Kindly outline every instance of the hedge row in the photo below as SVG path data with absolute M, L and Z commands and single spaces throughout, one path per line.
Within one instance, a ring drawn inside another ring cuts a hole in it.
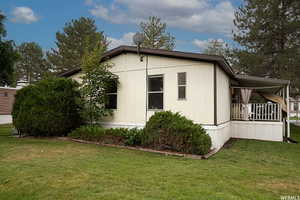
M 141 138 L 143 130 L 135 128 L 131 129 L 123 128 L 116 128 L 106 129 L 96 125 L 85 125 L 87 126 L 82 126 L 76 129 L 69 134 L 70 137 L 75 139 L 79 139 L 91 141 L 99 142 L 107 144 L 112 144 L 125 145 L 132 146 L 141 145 Z
M 194 123 L 178 113 L 173 113 L 169 111 L 157 112 L 148 121 L 144 129 L 129 129 L 123 128 L 109 129 L 105 129 L 99 126 L 83 126 L 73 131 L 69 136 L 73 138 L 99 142 L 113 144 L 136 146 L 140 145 L 144 147 L 160 150 L 167 150 L 202 155 L 208 153 L 211 147 L 211 138 L 200 125 Z

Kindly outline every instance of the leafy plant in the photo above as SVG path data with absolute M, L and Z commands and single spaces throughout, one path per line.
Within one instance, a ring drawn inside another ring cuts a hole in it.
M 156 112 L 149 120 L 146 125 L 142 139 L 142 145 L 150 147 L 155 149 L 166 150 L 174 150 L 176 151 L 190 153 L 203 155 L 209 152 L 211 145 L 211 138 L 201 126 L 197 124 L 195 124 L 190 120 L 183 116 L 178 113 L 173 113 L 170 111 L 165 111 L 161 112 Z
M 82 94 L 85 98 L 84 99 L 84 109 L 82 113 L 83 118 L 84 118 L 91 124 L 95 123 L 103 117 L 113 114 L 111 110 L 106 108 L 105 105 L 107 101 L 106 91 L 110 89 L 113 84 L 118 84 L 118 77 L 109 71 L 109 69 L 112 65 L 106 62 L 101 62 L 102 57 L 105 47 L 100 44 L 94 48 L 91 52 L 86 50 L 82 60 L 82 66 L 84 73 L 82 80 L 82 86 L 80 90 Z
M 90 125 L 85 125 L 87 126 L 82 126 L 72 131 L 69 135 L 69 137 L 76 138 L 74 139 L 79 139 L 93 141 L 100 141 L 101 137 L 103 137 L 105 133 L 105 129 L 100 126 Z
M 95 141 L 104 143 L 115 144 L 133 146 L 140 145 L 141 143 L 141 136 L 144 130 L 135 128 L 131 129 L 123 128 L 115 128 L 105 129 L 99 126 L 95 125 L 85 125 L 87 126 L 82 126 L 73 131 L 68 135 L 73 138 L 86 140 L 91 141 Z

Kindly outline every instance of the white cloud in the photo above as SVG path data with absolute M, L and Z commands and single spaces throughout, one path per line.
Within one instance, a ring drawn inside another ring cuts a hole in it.
M 132 39 L 135 33 L 131 32 L 127 32 L 129 33 L 125 33 L 122 37 L 118 39 L 116 38 L 108 37 L 108 41 L 110 42 L 109 49 L 111 49 L 117 47 L 121 45 L 132 45 Z
M 219 38 L 220 39 L 211 39 L 211 38 L 207 40 L 203 40 L 195 39 L 193 40 L 193 44 L 202 50 L 206 49 L 209 46 L 210 42 L 214 41 L 215 40 L 221 44 L 222 44 L 225 48 L 226 44 L 223 39 Z
M 202 33 L 216 33 L 229 35 L 233 27 L 234 12 L 234 8 L 229 0 L 221 0 L 216 4 L 212 4 L 210 0 L 153 0 L 149 1 L 141 0 L 116 0 L 108 6 L 104 6 L 100 4 L 95 5 L 90 11 L 91 14 L 95 16 L 114 23 L 121 24 L 133 23 L 137 24 L 142 21 L 147 20 L 148 16 L 158 16 L 171 27 L 175 27 Z
M 11 20 L 16 23 L 22 23 L 29 24 L 38 21 L 38 17 L 35 14 L 31 8 L 27 7 L 15 7 L 12 12 L 13 18 Z

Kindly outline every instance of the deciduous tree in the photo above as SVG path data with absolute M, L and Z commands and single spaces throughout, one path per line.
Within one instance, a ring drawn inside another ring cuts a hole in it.
M 118 85 L 118 77 L 108 70 L 113 66 L 107 62 L 102 62 L 102 56 L 106 48 L 106 46 L 99 44 L 90 51 L 90 47 L 86 47 L 85 52 L 82 59 L 82 67 L 84 75 L 82 76 L 82 80 L 81 92 L 84 99 L 84 109 L 82 113 L 84 118 L 91 124 L 92 124 L 100 119 L 105 116 L 111 115 L 112 111 L 106 108 L 105 106 L 107 102 L 107 92 L 114 84 Z

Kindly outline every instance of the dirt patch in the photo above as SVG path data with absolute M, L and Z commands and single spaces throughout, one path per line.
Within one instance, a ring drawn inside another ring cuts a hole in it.
M 87 148 L 81 147 L 79 147 L 75 148 L 74 146 L 70 145 L 51 147 L 47 146 L 35 145 L 21 145 L 23 146 L 15 147 L 7 152 L 6 155 L 3 155 L 1 161 L 21 161 L 45 158 L 56 158 L 73 155 L 83 154 L 91 152 L 91 150 Z
M 272 191 L 278 193 L 284 193 L 285 191 L 294 192 L 296 193 L 294 194 L 300 194 L 299 192 L 300 190 L 300 183 L 298 182 L 290 181 L 276 180 L 278 181 L 271 180 L 273 181 L 260 183 L 257 184 L 259 187 L 264 188 L 270 191 Z
M 223 148 L 228 149 L 232 147 L 238 140 L 239 139 L 234 138 L 230 138 L 223 146 Z

